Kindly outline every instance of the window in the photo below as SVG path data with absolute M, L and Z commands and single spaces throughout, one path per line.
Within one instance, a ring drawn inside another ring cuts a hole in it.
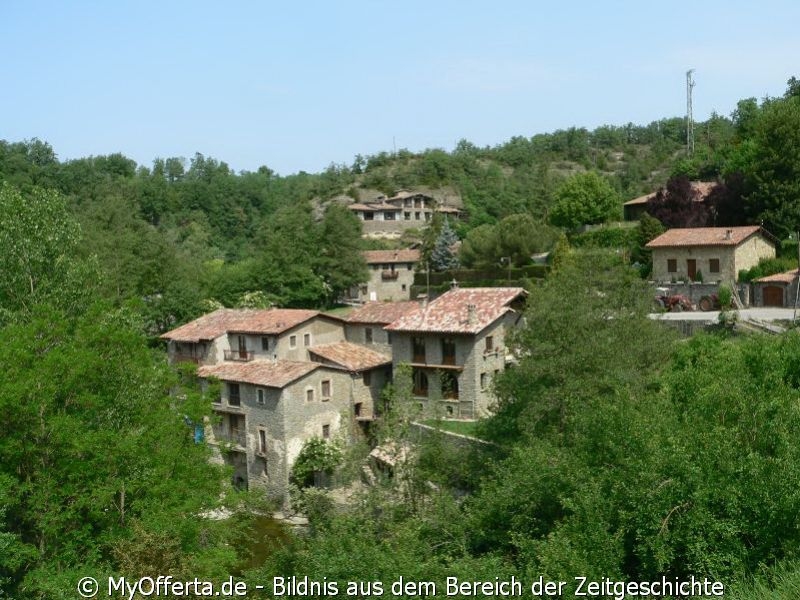
M 244 428 L 244 418 L 245 417 L 233 414 L 229 416 L 229 430 L 230 440 L 234 442 L 238 442 L 240 434 Z
M 362 376 L 364 385 L 369 386 L 371 385 L 371 371 L 364 371 Z
M 360 402 L 354 404 L 354 414 L 356 417 L 360 417 L 362 413 L 363 404 Z
M 384 212 L 384 220 L 388 221 L 392 220 L 391 221 L 395 220 L 395 213 L 393 212 Z
M 413 269 L 413 263 L 407 263 L 407 270 L 410 271 Z
M 391 332 L 387 332 L 387 343 L 390 344 L 392 343 L 392 334 Z
M 363 217 L 365 221 L 370 221 L 374 220 L 374 214 L 371 212 L 364 212 L 364 216 Z
M 297 336 L 295 335 L 291 335 L 289 339 L 289 344 L 290 348 L 296 348 L 297 342 Z
M 322 438 L 325 439 L 330 439 L 330 425 L 327 424 L 322 426 Z
M 667 262 L 667 272 L 672 273 L 676 273 L 677 271 L 677 259 L 668 259 Z
M 306 401 L 309 402 L 313 402 L 314 398 L 314 388 L 310 388 L 306 390 Z
M 256 395 L 257 403 L 261 405 L 265 404 L 265 390 L 262 388 L 257 388 L 256 393 Z
M 493 336 L 487 336 L 485 339 L 485 353 L 490 353 L 494 351 L 494 349 Z
M 259 451 L 262 453 L 266 453 L 267 449 L 267 442 L 266 431 L 260 428 L 258 432 L 259 436 Z
M 442 350 L 442 364 L 447 365 L 456 365 L 456 347 L 455 340 L 451 338 L 443 338 L 441 342 Z
M 323 400 L 330 398 L 331 394 L 331 380 L 323 380 L 321 383 L 321 393 Z
M 488 377 L 487 373 L 481 373 L 480 376 L 480 385 L 481 389 L 485 389 L 487 386 L 488 381 Z
M 372 328 L 365 328 L 364 334 L 365 336 L 365 343 L 372 343 L 373 341 L 373 332 Z
M 407 221 L 411 219 L 411 213 L 407 211 L 405 212 L 404 213 L 404 220 L 408 220 Z
M 269 338 L 267 337 L 262 337 L 261 340 L 262 351 L 264 352 L 268 352 L 269 350 Z
M 402 291 L 406 291 L 407 287 L 407 285 L 406 284 L 402 284 L 401 287 Z
M 454 407 L 451 405 L 447 405 L 446 408 L 446 413 L 448 417 L 450 417 L 454 416 Z
M 231 406 L 240 406 L 240 387 L 238 383 L 228 383 L 228 404 Z
M 719 273 L 720 271 L 720 263 L 719 259 L 715 258 L 713 259 L 709 259 L 709 272 L 712 273 Z
M 420 220 L 420 212 L 415 212 L 415 220 Z
M 417 363 L 426 363 L 425 348 L 425 342 L 424 338 L 414 337 L 412 340 L 412 362 Z
M 458 399 L 459 395 L 459 389 L 457 376 L 452 371 L 446 371 L 441 374 L 440 380 L 441 384 L 441 394 L 444 399 L 452 399 L 450 400 Z
M 414 395 L 417 396 L 428 397 L 428 376 L 420 369 L 414 369 L 412 375 L 412 390 Z
M 305 333 L 303 337 L 303 342 L 305 347 L 307 347 L 311 345 L 311 334 L 309 333 Z

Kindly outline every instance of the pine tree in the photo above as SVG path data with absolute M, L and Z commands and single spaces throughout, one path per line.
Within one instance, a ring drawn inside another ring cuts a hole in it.
M 451 228 L 446 217 L 434 246 L 430 259 L 431 267 L 434 271 L 445 271 L 455 269 L 459 267 L 459 260 L 453 249 L 458 239 L 457 235 Z

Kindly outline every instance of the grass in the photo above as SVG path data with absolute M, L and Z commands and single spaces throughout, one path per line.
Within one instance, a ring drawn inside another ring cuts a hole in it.
M 468 436 L 477 437 L 476 433 L 478 422 L 474 421 L 465 421 L 445 420 L 431 419 L 424 421 L 424 424 L 436 428 L 446 431 Z
M 342 306 L 338 306 L 334 308 L 324 311 L 324 313 L 333 316 L 343 318 L 347 316 L 347 315 L 354 310 L 354 306 L 344 305 Z

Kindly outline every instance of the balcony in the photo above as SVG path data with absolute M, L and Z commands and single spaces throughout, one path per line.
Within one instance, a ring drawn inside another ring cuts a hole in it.
M 175 364 L 188 362 L 194 364 L 199 365 L 200 361 L 199 357 L 189 355 L 187 354 L 177 353 L 173 355 L 173 361 Z
M 384 280 L 397 280 L 399 275 L 399 271 L 389 271 L 385 270 L 381 272 L 381 279 Z
M 254 360 L 254 351 L 236 350 L 224 350 L 224 360 L 228 361 L 247 362 Z

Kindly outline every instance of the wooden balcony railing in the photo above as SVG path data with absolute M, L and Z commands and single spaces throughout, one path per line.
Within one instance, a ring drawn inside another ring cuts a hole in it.
M 254 355 L 253 351 L 233 350 L 224 350 L 224 359 L 231 361 L 248 362 L 254 360 Z
M 384 270 L 381 274 L 381 279 L 384 280 L 397 280 L 399 275 L 399 271 L 388 271 Z

